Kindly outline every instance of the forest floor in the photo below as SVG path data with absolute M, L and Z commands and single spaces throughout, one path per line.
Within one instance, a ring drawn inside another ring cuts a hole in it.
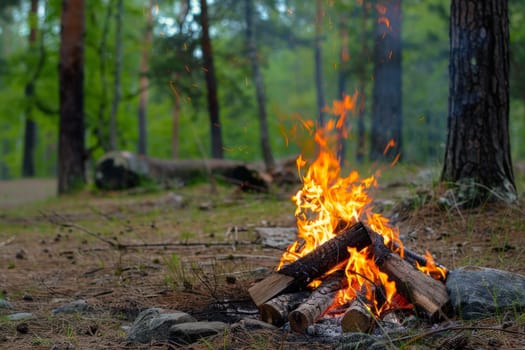
M 234 300 L 241 306 L 251 304 L 247 290 L 254 281 L 263 277 L 276 266 L 282 251 L 262 246 L 254 227 L 295 227 L 294 206 L 289 197 L 301 186 L 287 189 L 275 189 L 269 194 L 246 194 L 228 186 L 217 186 L 215 195 L 208 183 L 168 190 L 105 192 L 89 190 L 73 195 L 54 198 L 55 182 L 51 180 L 20 180 L 0 183 L 0 297 L 9 300 L 16 312 L 30 312 L 34 317 L 24 321 L 9 321 L 5 316 L 14 310 L 0 309 L 0 349 L 102 349 L 166 348 L 166 344 L 151 344 L 143 347 L 127 344 L 125 326 L 129 326 L 140 311 L 152 306 L 186 311 L 198 319 L 209 319 L 233 322 L 233 318 L 218 306 L 225 300 Z M 398 225 L 406 246 L 419 254 L 429 249 L 437 260 L 450 269 L 468 265 L 491 267 L 525 274 L 525 200 L 511 206 L 487 203 L 475 209 L 443 208 L 437 203 L 442 190 L 435 182 L 437 170 L 411 168 L 382 180 L 374 193 L 376 206 L 386 214 L 396 213 Z M 334 347 L 309 336 L 299 336 L 280 330 L 243 331 L 239 329 L 193 345 L 192 349 L 329 349 Z M 506 329 L 525 333 L 525 314 L 516 313 L 511 315 L 501 315 L 477 321 L 457 321 L 457 325 L 464 325 L 470 339 L 464 349 L 525 349 L 525 337 L 499 331 L 505 322 Z M 425 329 L 416 329 L 404 349 L 435 349 L 442 340 L 439 335 L 425 335 Z M 52 315 L 51 311 L 62 304 L 84 298 L 93 309 L 87 313 Z M 525 174 L 517 174 L 522 192 Z

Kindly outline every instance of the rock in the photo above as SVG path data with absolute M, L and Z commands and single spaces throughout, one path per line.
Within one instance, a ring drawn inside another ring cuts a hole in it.
M 13 307 L 11 303 L 4 299 L 1 299 L 0 297 L 0 309 L 12 309 Z
M 18 313 L 7 315 L 7 319 L 11 321 L 17 321 L 30 319 L 34 316 L 33 315 L 32 313 L 19 312 L 21 313 Z
M 166 310 L 159 308 L 151 308 L 143 311 L 138 315 L 128 332 L 128 341 L 142 343 L 148 343 L 154 340 L 167 340 L 170 329 L 171 326 L 182 323 L 189 322 L 196 322 L 195 318 L 188 314 L 183 312 L 171 310 Z
M 169 341 L 176 344 L 189 344 L 193 343 L 202 338 L 218 334 L 223 332 L 229 326 L 225 323 L 216 321 L 209 322 L 205 321 L 201 322 L 197 322 L 183 323 L 172 326 L 169 330 Z
M 296 240 L 297 232 L 297 228 L 293 227 L 256 227 L 255 231 L 259 236 L 264 246 L 268 247 L 281 249 L 285 249 Z
M 61 306 L 52 310 L 52 315 L 56 315 L 60 313 L 76 313 L 76 312 L 80 313 L 85 312 L 90 310 L 91 308 L 87 303 L 85 300 L 80 299 Z
M 456 314 L 465 320 L 481 318 L 505 311 L 509 309 L 520 311 L 525 309 L 525 276 L 505 271 L 489 268 L 467 266 L 449 272 L 446 283 L 447 290 L 450 296 L 452 305 Z
M 23 322 L 18 324 L 17 323 L 16 329 L 19 333 L 23 334 L 27 334 L 29 331 L 29 326 L 27 322 Z
M 26 293 L 24 294 L 22 299 L 25 301 L 32 301 L 34 300 L 32 295 L 28 293 Z

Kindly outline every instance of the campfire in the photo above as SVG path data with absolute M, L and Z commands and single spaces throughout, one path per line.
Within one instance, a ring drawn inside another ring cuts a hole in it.
M 280 326 L 288 320 L 293 331 L 302 332 L 326 313 L 342 316 L 341 323 L 342 331 L 369 332 L 374 324 L 374 320 L 390 317 L 397 310 L 412 310 L 432 320 L 440 319 L 450 313 L 450 302 L 444 283 L 447 273 L 446 268 L 435 262 L 429 252 L 422 256 L 405 249 L 399 237 L 399 230 L 389 223 L 388 219 L 373 210 L 370 190 L 377 185 L 376 177 L 361 178 L 357 171 L 353 171 L 346 177 L 341 177 L 341 168 L 333 150 L 332 132 L 342 126 L 346 111 L 352 109 L 354 99 L 346 99 L 334 105 L 334 112 L 340 117 L 337 122 L 330 120 L 325 127 L 316 131 L 315 140 L 318 146 L 318 157 L 307 167 L 306 174 L 302 178 L 303 186 L 292 198 L 295 203 L 298 233 L 297 239 L 283 254 L 275 272 L 248 289 L 252 299 L 259 308 L 262 320 Z M 300 176 L 307 164 L 300 155 L 296 161 Z

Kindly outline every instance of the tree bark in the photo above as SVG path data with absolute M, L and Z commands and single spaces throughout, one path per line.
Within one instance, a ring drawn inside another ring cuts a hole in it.
M 340 65 L 338 75 L 338 98 L 344 98 L 346 87 L 346 80 L 348 72 L 349 49 L 348 20 L 347 14 L 341 14 L 339 19 L 340 21 L 340 29 L 339 27 L 340 35 Z M 345 115 L 345 119 L 342 126 L 337 129 L 337 158 L 342 169 L 343 166 L 346 159 L 346 131 L 348 123 Z
M 147 115 L 148 93 L 148 87 L 149 81 L 148 77 L 149 67 L 149 52 L 151 48 L 153 21 L 153 15 L 152 13 L 154 5 L 154 0 L 150 0 L 143 43 L 143 46 L 140 64 L 140 80 L 139 82 L 140 90 L 138 116 L 138 145 L 137 150 L 138 154 L 145 155 L 147 154 Z
M 358 109 L 357 120 L 357 136 L 356 159 L 357 163 L 362 163 L 364 161 L 365 149 L 365 123 L 366 101 L 366 91 L 367 69 L 367 63 L 369 59 L 368 38 L 367 24 L 368 22 L 368 13 L 370 2 L 365 0 L 364 0 L 362 6 L 361 29 L 362 32 L 361 37 L 361 51 L 359 61 L 358 75 L 359 83 Z
M 63 194 L 77 189 L 85 184 L 84 114 L 83 92 L 84 72 L 84 29 L 85 5 L 83 0 L 62 0 L 60 59 L 59 68 L 60 100 L 59 150 L 58 173 L 58 193 Z
M 272 153 L 270 143 L 270 136 L 268 126 L 266 107 L 266 101 L 263 78 L 259 67 L 258 56 L 256 44 L 255 29 L 253 21 L 253 0 L 245 0 L 246 31 L 248 55 L 251 63 L 253 79 L 255 87 L 258 109 L 260 140 L 262 153 L 266 169 L 266 171 L 271 172 L 275 167 L 275 162 Z
M 36 142 L 37 125 L 34 119 L 32 111 L 32 107 L 34 92 L 34 86 L 35 82 L 33 78 L 26 85 L 25 90 L 26 102 L 27 104 L 25 116 L 25 124 L 23 157 L 22 166 L 22 176 L 27 177 L 33 177 L 35 174 L 35 161 L 34 157 Z M 29 14 L 30 21 L 29 46 L 30 51 L 34 50 L 37 36 L 38 10 L 38 0 L 31 0 L 31 4 Z
M 323 127 L 325 122 L 325 114 L 323 110 L 325 106 L 324 94 L 323 81 L 323 74 L 322 70 L 323 68 L 322 59 L 322 23 L 324 15 L 322 4 L 322 0 L 316 0 L 315 29 L 314 55 L 315 73 L 315 80 L 317 103 L 318 123 L 319 127 Z
M 378 16 L 375 26 L 374 61 L 374 83 L 373 92 L 370 161 L 392 161 L 399 156 L 402 148 L 402 106 L 401 61 L 401 0 L 380 0 L 376 5 Z M 396 144 L 388 149 L 386 149 L 392 139 Z
M 292 293 L 283 294 L 259 306 L 261 319 L 265 322 L 280 327 L 287 321 L 289 313 L 300 305 L 305 302 L 308 297 L 309 293 L 305 291 Z
M 211 40 L 209 32 L 209 22 L 207 0 L 200 0 L 201 10 L 200 19 L 202 29 L 201 44 L 203 53 L 204 69 L 207 88 L 207 94 L 210 122 L 211 150 L 212 158 L 223 159 L 223 146 L 219 113 L 219 108 L 217 87 L 217 83 L 215 75 L 214 61 Z
M 109 138 L 105 135 L 107 121 L 106 116 L 108 100 L 108 87 L 106 67 L 107 59 L 107 40 L 113 8 L 113 1 L 111 0 L 107 4 L 106 12 L 102 26 L 102 30 L 100 42 L 97 48 L 99 59 L 99 72 L 101 84 L 101 93 L 99 98 L 98 117 L 98 123 L 94 131 L 98 144 L 106 152 L 110 150 L 109 143 Z
M 118 146 L 117 133 L 118 128 L 117 123 L 118 109 L 122 93 L 121 82 L 122 58 L 122 28 L 123 6 L 123 0 L 117 0 L 116 20 L 115 43 L 115 64 L 114 87 L 114 94 L 110 117 L 110 133 L 109 142 L 110 150 L 116 150 Z
M 478 204 L 481 200 L 490 197 L 510 202 L 517 200 L 517 195 L 512 166 L 509 137 L 509 25 L 507 0 L 452 0 L 451 5 L 450 28 L 450 58 L 449 73 L 450 77 L 449 96 L 448 136 L 441 180 L 450 182 L 473 181 L 477 186 L 477 198 L 470 204 Z

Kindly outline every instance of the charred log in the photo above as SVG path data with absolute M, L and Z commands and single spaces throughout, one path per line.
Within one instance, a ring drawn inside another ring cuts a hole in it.
M 394 253 L 384 245 L 382 236 L 370 230 L 371 237 L 374 243 L 373 248 L 375 262 L 379 269 L 388 275 L 390 279 L 394 281 L 398 292 L 410 302 L 415 305 L 417 310 L 421 312 L 432 320 L 438 320 L 443 318 L 451 312 L 450 299 L 444 284 L 437 280 L 416 269 L 409 263 L 401 258 L 398 254 Z
M 256 305 L 259 306 L 274 297 L 286 291 L 296 290 L 305 286 L 314 279 L 318 278 L 342 262 L 349 258 L 348 247 L 354 247 L 359 251 L 372 243 L 367 229 L 359 222 L 337 235 L 308 254 L 285 266 L 276 273 L 272 274 L 249 289 L 250 296 Z

